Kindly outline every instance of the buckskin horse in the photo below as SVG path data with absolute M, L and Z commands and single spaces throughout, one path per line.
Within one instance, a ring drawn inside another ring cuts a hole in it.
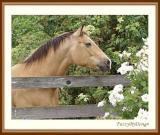
M 111 61 L 108 57 L 89 36 L 88 36 L 84 26 L 81 26 L 78 30 L 71 32 L 67 32 L 52 39 L 45 44 L 40 47 L 33 53 L 21 63 L 17 64 L 12 67 L 12 77 L 29 77 L 60 76 L 64 75 L 69 65 L 74 64 L 78 65 L 102 70 L 103 71 L 108 71 L 111 67 Z M 44 90 L 43 88 L 37 88 L 33 91 L 30 87 L 29 89 L 12 89 L 12 106 L 15 107 L 30 107 L 41 106 L 45 107 L 54 106 L 58 105 L 59 92 L 58 88 L 48 88 Z

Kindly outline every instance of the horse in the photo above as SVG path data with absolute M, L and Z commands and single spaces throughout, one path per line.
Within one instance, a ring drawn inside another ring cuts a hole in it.
M 60 76 L 64 75 L 68 67 L 72 64 L 74 64 L 95 69 L 98 69 L 104 72 L 111 70 L 111 61 L 109 58 L 99 47 L 89 36 L 86 31 L 85 26 L 81 26 L 81 27 L 74 31 L 64 33 L 50 40 L 41 46 L 22 62 L 17 64 L 12 67 L 12 77 L 39 77 L 56 76 Z M 59 88 L 49 88 L 45 89 L 41 88 L 30 88 L 26 89 L 24 88 L 22 89 L 12 89 L 12 107 L 53 107 L 58 105 L 59 97 Z

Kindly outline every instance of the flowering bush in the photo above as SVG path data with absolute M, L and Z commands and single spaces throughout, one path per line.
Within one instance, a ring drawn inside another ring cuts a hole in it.
M 149 113 L 145 110 L 140 108 L 138 112 L 137 118 L 136 116 L 134 119 L 135 120 L 147 120 L 149 115 L 148 116 Z
M 107 99 L 109 104 L 110 103 L 114 108 L 114 111 L 123 119 L 145 120 L 149 119 L 148 118 L 148 101 L 149 103 L 148 94 L 148 46 L 145 41 L 145 43 L 144 45 L 136 54 L 137 58 L 137 62 L 135 63 L 132 62 L 130 66 L 129 63 L 130 62 L 126 62 L 122 63 L 120 68 L 118 68 L 117 72 L 119 72 L 123 75 L 124 74 L 126 74 L 131 81 L 131 84 L 127 87 L 124 88 L 122 84 L 116 85 L 113 90 L 109 91 L 109 98 Z M 126 54 L 126 50 L 125 53 L 123 51 L 122 55 L 119 55 L 121 59 L 123 57 L 128 55 L 128 52 L 127 55 Z M 106 105 L 106 109 L 108 107 L 107 103 Z M 129 53 L 129 57 L 131 54 L 132 53 Z M 109 118 L 109 117 L 110 116 L 106 117 Z M 109 111 L 108 109 L 107 112 Z

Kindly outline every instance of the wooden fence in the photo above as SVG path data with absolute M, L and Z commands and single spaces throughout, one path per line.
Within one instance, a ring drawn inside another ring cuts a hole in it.
M 53 88 L 72 87 L 85 87 L 106 86 L 114 86 L 118 84 L 122 84 L 125 86 L 129 84 L 130 82 L 125 76 L 117 75 L 110 75 L 106 76 L 71 76 L 43 77 L 20 77 L 12 78 L 12 87 L 17 89 L 22 88 Z M 62 105 L 54 107 L 45 107 L 25 108 L 13 108 L 12 111 L 12 119 L 45 119 L 74 118 L 87 118 L 92 117 L 103 116 L 105 112 L 104 111 L 103 107 L 97 107 L 97 104 L 92 104 L 88 105 L 66 105 L 64 106 Z

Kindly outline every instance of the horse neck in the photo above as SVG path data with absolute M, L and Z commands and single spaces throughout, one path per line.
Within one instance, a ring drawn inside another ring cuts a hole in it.
M 51 48 L 49 51 L 47 56 L 42 61 L 33 63 L 30 69 L 31 72 L 33 72 L 33 74 L 37 74 L 41 76 L 57 76 L 64 75 L 68 67 L 71 63 L 71 60 L 69 56 L 69 42 L 65 41 L 63 42 L 61 43 L 63 44 L 60 44 L 59 48 L 55 51 Z

